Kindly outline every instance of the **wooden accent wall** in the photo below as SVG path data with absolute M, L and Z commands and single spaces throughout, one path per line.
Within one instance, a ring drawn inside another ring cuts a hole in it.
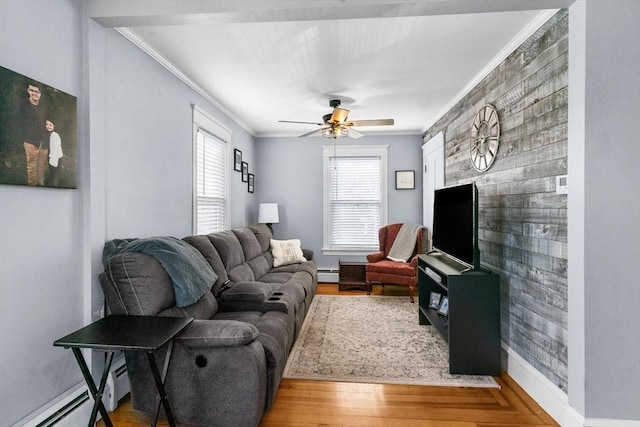
M 445 137 L 445 186 L 476 181 L 479 191 L 479 234 L 482 263 L 501 274 L 502 312 L 502 341 L 564 391 L 567 390 L 567 195 L 556 194 L 556 176 L 567 174 L 568 56 L 568 11 L 561 10 L 509 56 L 425 133 L 424 142 L 443 130 Z M 480 174 L 472 167 L 469 156 L 471 124 L 476 112 L 487 102 L 497 107 L 501 126 L 501 138 L 497 159 L 488 171 Z

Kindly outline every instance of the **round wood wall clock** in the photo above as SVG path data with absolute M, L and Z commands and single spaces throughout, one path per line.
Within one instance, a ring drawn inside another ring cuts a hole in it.
M 500 129 L 498 114 L 494 106 L 487 104 L 481 108 L 474 118 L 471 131 L 470 152 L 470 159 L 473 166 L 477 171 L 484 172 L 491 166 L 497 155 L 499 143 Z

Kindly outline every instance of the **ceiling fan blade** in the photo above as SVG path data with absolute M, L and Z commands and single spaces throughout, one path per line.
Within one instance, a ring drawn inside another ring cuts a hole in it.
M 361 120 L 351 121 L 344 124 L 347 126 L 381 126 L 394 125 L 394 119 L 375 119 L 371 120 Z
M 282 123 L 286 123 L 305 124 L 313 124 L 321 126 L 323 125 L 322 123 L 312 122 L 296 121 L 280 120 L 278 122 Z
M 312 131 L 298 136 L 301 137 L 306 137 L 316 135 L 321 135 L 324 129 L 326 129 L 326 127 L 323 127 Z
M 349 110 L 344 109 L 340 108 L 334 108 L 334 110 L 329 121 L 329 123 L 343 123 L 346 119 L 349 113 Z
M 349 128 L 348 131 L 348 136 L 353 139 L 357 139 L 365 135 L 359 132 L 352 128 Z

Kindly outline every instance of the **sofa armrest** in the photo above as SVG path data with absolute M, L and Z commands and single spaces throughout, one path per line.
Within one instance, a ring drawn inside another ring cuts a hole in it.
M 271 289 L 260 282 L 250 281 L 245 282 L 237 282 L 225 289 L 218 295 L 218 299 L 222 301 L 233 301 L 256 302 L 262 302 L 269 298 L 271 291 Z
M 188 347 L 238 347 L 246 345 L 252 342 L 258 337 L 259 333 L 258 329 L 253 325 L 243 322 L 231 320 L 204 320 L 196 319 L 188 325 L 183 332 L 176 337 L 177 341 Z
M 379 251 L 374 253 L 366 255 L 368 263 L 369 262 L 372 263 L 384 260 L 385 258 L 385 254 L 381 251 Z
M 301 248 L 304 257 L 307 261 L 311 261 L 313 258 L 313 251 L 309 249 Z
M 279 292 L 274 292 L 271 286 L 261 282 L 247 281 L 249 282 L 238 282 L 222 292 L 217 296 L 220 311 L 258 311 L 262 312 L 273 311 L 289 312 L 289 304 L 287 296 Z

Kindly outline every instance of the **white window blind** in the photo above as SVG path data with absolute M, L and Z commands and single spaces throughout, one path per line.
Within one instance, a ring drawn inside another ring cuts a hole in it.
M 226 229 L 227 196 L 226 191 L 226 146 L 225 142 L 203 130 L 198 128 L 196 135 L 196 208 L 196 225 L 196 234 L 208 234 Z
M 335 157 L 330 159 L 330 174 L 331 178 L 330 191 L 330 243 L 332 248 L 365 248 L 369 247 L 376 248 L 378 244 L 377 232 L 380 227 L 381 215 L 381 180 L 380 165 L 381 161 L 379 157 Z
M 369 253 L 378 249 L 378 229 L 386 223 L 387 213 L 387 145 L 382 146 L 342 146 L 324 147 L 324 181 L 325 185 L 324 206 L 324 242 L 323 249 L 325 254 L 346 254 Z

